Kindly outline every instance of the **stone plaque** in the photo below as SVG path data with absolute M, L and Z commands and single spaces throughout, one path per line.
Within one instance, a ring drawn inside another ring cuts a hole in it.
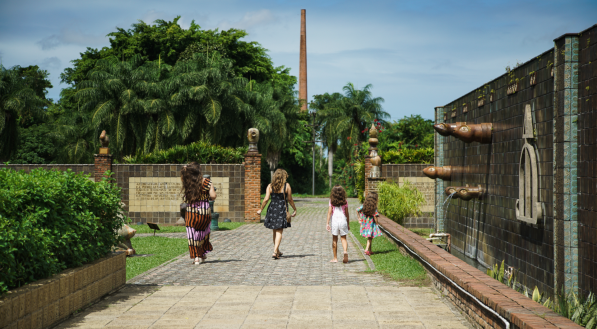
M 180 177 L 129 177 L 129 212 L 180 212 L 179 206 L 182 201 L 181 189 L 182 185 Z M 215 212 L 229 212 L 229 177 L 212 177 L 212 181 L 217 190 L 217 198 L 213 208 Z

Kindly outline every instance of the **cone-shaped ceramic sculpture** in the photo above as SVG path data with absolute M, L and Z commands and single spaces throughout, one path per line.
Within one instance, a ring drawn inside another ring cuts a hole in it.
M 428 177 L 434 179 L 439 178 L 443 180 L 451 180 L 452 168 L 451 166 L 444 166 L 442 167 L 428 167 L 423 169 L 423 173 Z
M 482 187 L 480 186 L 475 187 L 471 187 L 467 185 L 468 186 L 448 186 L 445 190 L 445 194 L 449 196 L 455 192 L 456 192 L 452 197 L 455 198 L 467 201 L 475 198 L 477 199 L 481 199 L 483 195 L 484 191 Z
M 434 128 L 440 135 L 445 136 L 451 135 L 467 143 L 475 142 L 484 143 L 491 143 L 492 131 L 492 123 L 468 124 L 465 122 L 457 122 L 456 124 L 444 123 L 434 125 Z

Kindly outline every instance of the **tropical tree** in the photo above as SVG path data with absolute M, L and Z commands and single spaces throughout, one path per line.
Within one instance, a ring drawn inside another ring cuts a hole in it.
M 335 129 L 334 121 L 336 117 L 331 114 L 333 113 L 326 113 L 325 109 L 339 107 L 338 103 L 343 97 L 343 95 L 339 93 L 332 93 L 334 94 L 324 93 L 326 94 L 313 96 L 313 100 L 310 104 L 311 108 L 317 111 L 318 115 L 318 122 L 321 126 L 321 138 L 324 147 L 326 147 L 328 151 L 328 170 L 329 188 L 332 189 L 333 165 L 333 158 L 338 146 L 338 133 Z
M 16 66 L 10 69 L 7 69 L 0 65 L 0 160 L 9 158 L 17 152 L 19 129 L 19 121 L 23 121 L 29 118 L 39 118 L 45 115 L 44 108 L 47 103 L 44 99 L 37 95 L 34 89 L 27 84 L 29 80 L 22 77 L 22 71 L 20 67 Z
M 362 90 L 355 88 L 354 84 L 350 82 L 343 87 L 344 95 L 341 97 L 336 94 L 326 96 L 318 98 L 322 101 L 323 106 L 316 104 L 315 108 L 320 115 L 320 119 L 323 124 L 323 132 L 326 136 L 328 148 L 332 147 L 332 156 L 328 159 L 329 167 L 333 168 L 333 153 L 335 153 L 334 146 L 340 140 L 339 146 L 343 148 L 347 158 L 352 158 L 352 154 L 353 144 L 358 146 L 364 138 L 368 126 L 375 121 L 385 123 L 385 119 L 390 117 L 388 113 L 384 111 L 382 105 L 384 99 L 380 97 L 373 97 L 371 90 L 372 86 L 371 84 L 366 85 Z

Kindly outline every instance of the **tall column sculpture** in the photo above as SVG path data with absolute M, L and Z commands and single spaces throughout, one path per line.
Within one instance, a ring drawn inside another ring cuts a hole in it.
M 300 56 L 299 79 L 299 101 L 302 101 L 301 111 L 307 111 L 307 67 L 306 44 L 306 10 L 302 8 L 301 13 L 301 19 L 300 42 Z
M 370 137 L 368 141 L 370 146 L 369 149 L 369 153 L 365 160 L 365 174 L 366 178 L 365 187 L 365 192 L 377 191 L 379 183 L 386 180 L 381 177 L 382 170 L 381 159 L 379 155 L 377 147 L 378 141 L 377 137 L 378 133 L 377 129 L 373 123 L 369 133 Z
M 260 222 L 260 217 L 256 212 L 260 209 L 261 165 L 261 154 L 258 153 L 257 145 L 259 138 L 259 131 L 255 128 L 249 128 L 248 133 L 249 147 L 248 151 L 245 155 L 245 185 L 244 190 L 245 218 L 245 222 Z

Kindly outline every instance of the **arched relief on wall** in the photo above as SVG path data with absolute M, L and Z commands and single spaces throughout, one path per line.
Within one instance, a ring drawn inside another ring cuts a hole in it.
M 524 144 L 520 155 L 519 174 L 519 198 L 516 202 L 516 215 L 517 219 L 531 224 L 537 224 L 537 220 L 542 217 L 542 207 L 539 201 L 538 170 L 535 147 L 532 141 L 534 137 L 533 123 L 531 111 L 531 106 L 527 104 L 525 108 L 523 130 L 523 134 Z

